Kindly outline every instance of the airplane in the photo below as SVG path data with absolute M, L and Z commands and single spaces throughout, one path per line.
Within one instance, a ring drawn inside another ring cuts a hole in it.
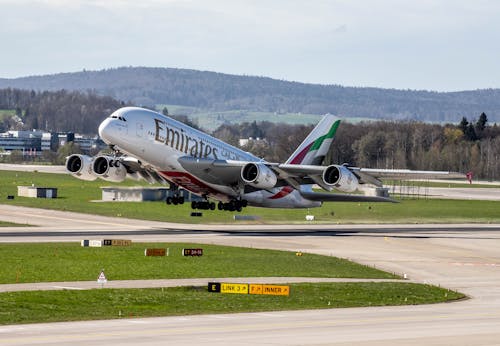
M 325 115 L 285 163 L 271 163 L 160 113 L 139 107 L 123 107 L 114 112 L 100 124 L 98 131 L 101 138 L 113 150 L 114 154 L 91 157 L 87 155 L 75 154 L 68 156 L 66 162 L 66 170 L 78 179 L 89 180 L 101 179 L 119 183 L 127 178 L 143 179 L 151 183 L 169 184 L 176 193 L 166 199 L 167 204 L 183 204 L 185 200 L 179 193 L 178 186 L 202 197 L 203 201 L 194 201 L 190 204 L 193 209 L 239 211 L 248 205 L 271 208 L 307 208 L 320 207 L 323 202 L 396 202 L 388 197 L 353 194 L 362 184 L 371 184 L 381 188 L 383 179 L 399 179 L 422 178 L 432 179 L 463 178 L 465 174 L 442 171 L 415 171 L 403 169 L 374 169 L 353 167 L 346 164 L 338 165 L 334 164 L 324 165 L 326 156 L 331 147 L 341 119 L 332 115 Z M 328 192 L 313 192 L 314 184 Z

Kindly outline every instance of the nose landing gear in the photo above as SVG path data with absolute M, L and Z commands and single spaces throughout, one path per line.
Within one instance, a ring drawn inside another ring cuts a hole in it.
M 183 196 L 177 196 L 175 195 L 171 197 L 167 197 L 166 202 L 167 205 L 174 204 L 172 205 L 184 204 L 185 200 Z

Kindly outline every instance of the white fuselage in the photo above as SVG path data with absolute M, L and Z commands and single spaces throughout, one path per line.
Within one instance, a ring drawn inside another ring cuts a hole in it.
M 156 112 L 136 107 L 125 107 L 116 111 L 101 123 L 99 127 L 99 134 L 103 140 L 125 154 L 137 158 L 143 165 L 151 167 L 167 180 L 180 186 L 196 194 L 224 201 L 237 197 L 240 191 L 230 186 L 210 184 L 192 175 L 181 166 L 178 159 L 186 156 L 198 158 L 221 160 L 253 162 L 262 162 L 260 158 L 168 117 Z M 250 204 L 258 206 L 287 208 L 294 207 L 318 207 L 321 203 L 307 200 L 302 197 L 299 192 L 289 186 L 274 188 L 270 191 L 262 190 L 247 193 L 243 196 Z

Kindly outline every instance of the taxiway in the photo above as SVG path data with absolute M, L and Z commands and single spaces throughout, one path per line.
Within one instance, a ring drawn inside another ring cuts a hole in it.
M 307 252 L 338 256 L 407 276 L 414 281 L 439 285 L 460 291 L 468 295 L 471 299 L 453 303 L 419 306 L 355 308 L 318 310 L 172 317 L 4 326 L 0 327 L 0 344 L 5 345 L 107 345 L 111 344 L 132 345 L 194 344 L 215 345 L 226 343 L 237 345 L 353 345 L 496 345 L 500 339 L 500 225 L 392 225 L 285 226 L 191 226 L 117 218 L 109 218 L 8 206 L 1 206 L 0 219 L 15 218 L 7 221 L 17 222 L 24 219 L 40 227 L 0 227 L 0 241 L 78 241 L 82 238 L 112 236 L 140 241 L 190 242 L 278 249 Z

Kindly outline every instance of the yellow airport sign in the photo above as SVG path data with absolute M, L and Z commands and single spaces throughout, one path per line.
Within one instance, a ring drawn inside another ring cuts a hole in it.
M 286 296 L 290 296 L 290 286 L 286 285 L 277 285 L 255 284 L 222 283 L 210 282 L 208 284 L 208 291 L 211 292 L 229 293 L 236 294 L 242 294 L 265 295 Z
M 262 285 L 262 293 L 260 294 L 268 295 L 272 295 L 289 296 L 290 292 L 290 290 L 289 286 L 271 285 Z
M 220 292 L 223 293 L 229 293 L 244 294 L 248 294 L 249 290 L 249 285 L 247 284 L 239 284 L 225 283 L 221 283 L 221 288 Z
M 249 293 L 251 294 L 266 295 L 279 295 L 288 296 L 290 292 L 290 290 L 289 286 L 277 285 L 254 284 L 253 284 L 249 284 Z
M 262 284 L 250 284 L 249 287 L 249 293 L 252 294 L 262 294 Z

